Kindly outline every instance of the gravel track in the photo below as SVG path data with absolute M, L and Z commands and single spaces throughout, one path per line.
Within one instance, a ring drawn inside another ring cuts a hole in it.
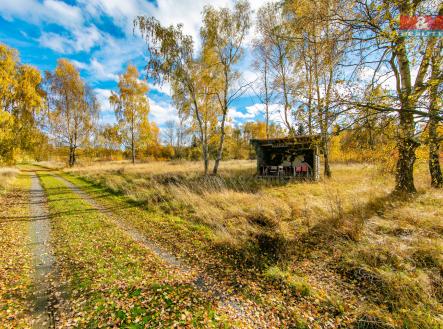
M 49 244 L 51 228 L 49 214 L 47 207 L 47 202 L 44 190 L 37 175 L 32 172 L 31 177 L 30 204 L 30 211 L 31 219 L 29 229 L 29 233 L 31 240 L 31 244 L 34 270 L 33 281 L 34 290 L 33 295 L 34 310 L 33 308 L 33 319 L 32 327 L 37 329 L 44 328 L 55 328 L 54 317 L 51 305 L 51 285 L 49 277 L 53 269 L 54 263 L 54 259 Z

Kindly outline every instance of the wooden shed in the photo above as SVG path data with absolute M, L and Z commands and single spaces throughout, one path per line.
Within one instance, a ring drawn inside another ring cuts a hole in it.
M 260 139 L 253 139 L 249 142 L 255 147 L 257 159 L 257 176 L 264 178 L 276 178 L 307 179 L 316 181 L 319 180 L 320 163 L 319 148 L 318 146 L 320 138 L 318 135 L 305 135 L 286 138 Z

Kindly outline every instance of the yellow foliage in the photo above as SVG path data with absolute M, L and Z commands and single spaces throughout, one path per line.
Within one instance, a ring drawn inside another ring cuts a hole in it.
M 13 131 L 14 121 L 14 117 L 10 114 L 4 111 L 0 111 L 0 163 L 7 163 L 13 161 L 13 144 L 14 136 Z
M 6 162 L 11 163 L 28 156 L 38 151 L 43 145 L 37 143 L 42 141 L 41 137 L 42 133 L 36 128 L 36 117 L 44 105 L 44 94 L 40 87 L 42 79 L 39 71 L 32 66 L 20 64 L 17 51 L 3 44 L 0 44 L 0 138 L 0 162 Z

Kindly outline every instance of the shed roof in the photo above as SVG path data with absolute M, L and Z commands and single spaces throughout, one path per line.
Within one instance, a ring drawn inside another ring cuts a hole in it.
M 320 140 L 320 135 L 297 135 L 299 136 L 289 137 L 280 138 L 262 139 L 251 139 L 250 142 L 251 144 L 263 146 L 269 145 L 270 146 L 275 144 L 288 145 L 292 145 L 312 143 L 314 144 Z

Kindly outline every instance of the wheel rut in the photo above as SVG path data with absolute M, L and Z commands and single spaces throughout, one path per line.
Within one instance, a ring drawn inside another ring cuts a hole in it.
M 50 276 L 54 266 L 54 260 L 49 243 L 51 230 L 49 213 L 47 207 L 47 202 L 44 190 L 37 175 L 32 172 L 31 177 L 30 204 L 30 211 L 31 219 L 29 227 L 29 233 L 31 244 L 34 271 L 33 280 L 33 300 L 34 308 L 32 312 L 33 317 L 32 328 L 40 329 L 41 328 L 55 328 L 54 313 L 51 304 L 51 283 Z
M 141 232 L 120 218 L 111 210 L 98 203 L 88 194 L 80 188 L 63 177 L 52 173 L 51 175 L 61 181 L 71 190 L 94 208 L 107 216 L 123 231 L 136 241 L 152 252 L 167 265 L 176 269 L 186 277 L 192 274 L 192 284 L 195 288 L 212 297 L 217 303 L 219 308 L 226 312 L 231 318 L 242 323 L 242 327 L 255 328 L 267 328 L 260 319 L 265 316 L 252 301 L 241 299 L 235 295 L 227 293 L 226 287 L 222 287 L 217 281 L 201 271 L 196 271 L 173 255 L 159 247 L 156 243 L 149 239 Z

